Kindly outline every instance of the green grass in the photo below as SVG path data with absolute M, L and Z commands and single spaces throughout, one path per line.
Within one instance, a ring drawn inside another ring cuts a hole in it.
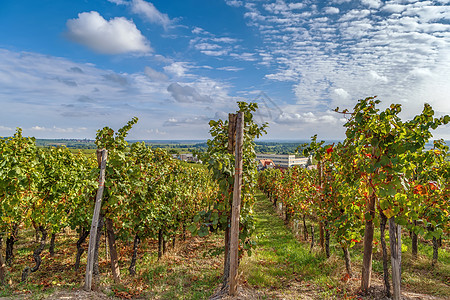
M 272 289 L 284 289 L 294 281 L 310 281 L 314 284 L 323 287 L 331 283 L 330 276 L 332 268 L 327 262 L 325 256 L 314 251 L 310 253 L 308 244 L 304 244 L 298 241 L 275 212 L 272 205 L 263 194 L 258 194 L 256 203 L 254 208 L 256 225 L 255 236 L 257 247 L 252 256 L 243 260 L 242 267 L 246 280 L 253 288 Z

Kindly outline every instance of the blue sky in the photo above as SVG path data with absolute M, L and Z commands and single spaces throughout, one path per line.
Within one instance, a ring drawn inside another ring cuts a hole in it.
M 378 95 L 384 106 L 399 102 L 403 107 L 402 118 L 410 118 L 420 112 L 424 102 L 431 103 L 437 115 L 450 114 L 450 1 L 372 0 L 289 1 L 285 0 L 175 0 L 171 1 L 119 0 L 1 0 L 0 8 L 0 136 L 10 136 L 17 126 L 23 128 L 24 134 L 41 138 L 94 138 L 97 129 L 107 126 L 118 129 L 135 115 L 140 119 L 128 137 L 133 139 L 207 139 L 210 119 L 227 118 L 228 113 L 236 110 L 236 101 L 257 101 L 260 107 L 255 120 L 269 122 L 268 139 L 306 139 L 317 133 L 321 139 L 335 139 L 344 137 L 343 117 L 331 111 L 336 107 L 352 109 L 357 99 Z M 436 131 L 435 137 L 450 139 L 450 125 Z

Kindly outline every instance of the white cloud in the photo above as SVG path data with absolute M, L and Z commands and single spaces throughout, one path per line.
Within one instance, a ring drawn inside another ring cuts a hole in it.
M 147 76 L 151 79 L 155 81 L 164 81 L 168 80 L 168 76 L 163 73 L 157 71 L 147 66 L 146 66 L 144 71 Z
M 338 14 L 340 12 L 339 8 L 335 7 L 325 7 L 324 10 L 325 13 L 328 14 Z
M 341 88 L 337 88 L 336 90 L 335 88 L 333 92 L 337 95 L 336 96 L 339 98 L 343 100 L 347 100 L 351 98 L 350 97 L 349 93 L 345 90 Z
M 223 56 L 228 54 L 230 52 L 227 50 L 214 51 L 208 50 L 201 50 L 203 51 L 199 51 L 202 53 L 209 56 Z
M 382 2 L 379 0 L 361 0 L 361 2 L 362 4 L 367 6 L 371 8 L 378 8 L 382 6 Z
M 86 46 L 97 52 L 105 54 L 118 54 L 132 52 L 148 52 L 152 50 L 147 40 L 136 27 L 133 22 L 121 17 L 119 17 L 106 21 L 97 11 L 91 11 L 78 14 L 78 18 L 68 20 L 66 25 L 68 30 L 67 35 L 71 40 Z
M 291 10 L 301 9 L 305 7 L 305 4 L 301 3 L 289 3 L 288 6 Z
M 164 67 L 163 69 L 167 72 L 172 74 L 178 77 L 182 77 L 186 76 L 186 71 L 187 73 L 188 69 L 186 66 L 187 64 L 183 62 L 175 62 L 170 65 Z
M 212 50 L 221 49 L 222 47 L 220 45 L 208 43 L 199 43 L 194 46 L 196 50 Z
M 341 17 L 339 21 L 344 22 L 344 21 L 348 21 L 356 19 L 362 19 L 369 15 L 370 14 L 370 10 L 365 9 L 361 10 L 356 9 L 352 9 L 343 16 Z
M 403 12 L 406 8 L 406 6 L 404 5 L 392 3 L 389 3 L 382 7 L 382 10 L 391 13 L 398 13 Z
M 233 0 L 225 0 L 226 4 L 233 7 L 239 7 L 243 6 L 243 1 Z
M 212 34 L 200 27 L 193 27 L 195 28 L 190 31 L 194 34 L 201 35 L 199 34 L 204 35 L 210 35 Z
M 212 38 L 211 40 L 215 42 L 228 43 L 228 44 L 235 43 L 239 40 L 236 39 L 227 37 L 222 37 L 218 38 Z
M 372 79 L 379 82 L 386 83 L 388 82 L 388 80 L 386 76 L 382 76 L 377 73 L 377 72 L 373 70 L 372 69 L 369 73 Z
M 39 126 L 36 125 L 28 129 L 29 131 L 46 132 L 66 133 L 79 133 L 84 132 L 88 129 L 86 127 L 70 128 L 62 128 L 54 126 L 50 128 L 43 127 Z
M 7 131 L 13 131 L 13 128 L 8 127 L 0 125 L 0 131 L 4 131 L 2 132 Z
M 236 59 L 244 61 L 256 61 L 256 58 L 254 53 L 242 52 L 244 53 L 231 53 L 230 56 Z
M 165 127 L 177 127 L 182 126 L 190 128 L 193 126 L 197 126 L 208 127 L 208 122 L 212 119 L 208 117 L 203 115 L 201 116 L 196 116 L 188 117 L 180 119 L 174 118 L 170 118 L 162 125 Z
M 428 5 L 431 4 L 429 1 L 419 2 L 421 4 L 415 5 L 409 5 L 403 15 L 410 16 L 415 16 L 415 15 L 420 17 L 421 21 L 426 22 L 441 20 L 450 20 L 450 6 L 444 6 Z
M 142 0 L 107 0 L 118 5 L 125 5 L 130 8 L 132 13 L 137 14 L 143 17 L 146 21 L 157 24 L 162 25 L 165 29 L 170 25 L 172 21 L 170 19 L 167 14 L 162 13 L 150 2 Z
M 434 75 L 433 74 L 430 69 L 426 68 L 415 68 L 409 72 L 409 75 L 413 77 L 413 78 L 417 78 L 422 79 L 429 78 Z
M 210 33 L 208 37 L 196 37 L 190 41 L 190 45 L 193 45 L 193 48 L 200 51 L 202 53 L 209 56 L 214 56 L 216 57 L 228 55 L 233 48 L 232 44 L 236 43 L 238 40 L 233 38 L 225 37 L 216 37 Z M 197 32 L 202 32 L 201 30 L 197 30 Z
M 156 128 L 157 129 L 150 129 L 146 130 L 146 133 L 148 133 L 152 135 L 166 135 L 167 133 L 166 131 L 162 131 Z
M 123 0 L 108 0 L 108 1 L 117 5 L 122 5 L 127 4 L 127 1 Z
M 167 27 L 171 22 L 167 14 L 164 14 L 159 11 L 152 3 L 144 1 L 145 0 L 132 0 L 131 5 L 131 9 L 133 13 L 139 14 L 143 16 L 150 22 L 162 25 L 162 26 Z
M 303 124 L 321 124 L 322 126 L 337 125 L 341 125 L 342 121 L 337 114 L 333 115 L 327 113 L 323 114 L 323 113 L 318 114 L 310 111 L 305 113 L 292 113 L 284 112 L 277 116 L 274 121 L 278 124 L 283 124 L 291 126 L 300 126 Z
M 226 66 L 228 67 L 223 67 L 217 68 L 218 70 L 229 71 L 235 72 L 240 71 L 245 69 L 243 68 L 236 67 L 230 66 Z
M 353 0 L 332 0 L 331 3 L 340 4 L 351 2 Z

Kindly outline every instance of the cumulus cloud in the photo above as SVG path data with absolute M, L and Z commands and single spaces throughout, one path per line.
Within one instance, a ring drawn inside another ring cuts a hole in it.
M 155 81 L 166 81 L 168 80 L 168 76 L 165 74 L 157 71 L 147 66 L 146 65 L 144 73 L 151 79 Z
M 371 8 L 380 8 L 378 7 L 382 6 L 382 2 L 379 0 L 361 0 L 361 2 L 362 4 L 367 6 Z
M 188 71 L 187 64 L 184 62 L 175 62 L 162 68 L 167 72 L 170 73 L 178 77 L 182 77 L 186 76 L 186 72 Z
M 400 4 L 390 3 L 382 7 L 382 10 L 387 12 L 390 13 L 398 13 L 403 12 L 406 8 L 406 6 Z
M 135 0 L 131 1 L 131 9 L 133 13 L 139 14 L 145 17 L 145 19 L 149 21 L 150 22 L 162 25 L 162 26 L 167 27 L 171 22 L 167 14 L 161 13 L 152 3 L 144 1 L 145 0 Z
M 67 26 L 67 36 L 72 40 L 102 54 L 119 54 L 131 52 L 149 52 L 152 50 L 148 41 L 141 33 L 133 22 L 122 17 L 117 17 L 107 21 L 96 11 L 79 13 L 77 18 L 68 20 L 66 24 Z
M 334 91 L 333 91 L 335 95 L 339 98 L 343 100 L 348 100 L 350 97 L 349 93 L 345 90 L 341 88 L 336 88 L 338 89 L 334 89 Z
M 212 101 L 211 97 L 205 95 L 201 95 L 196 89 L 190 86 L 183 86 L 177 83 L 171 83 L 167 88 L 167 90 L 176 101 L 184 103 L 201 102 L 212 102 Z
M 340 12 L 339 8 L 335 7 L 325 7 L 324 10 L 325 13 L 328 14 L 338 14 Z
M 170 19 L 167 14 L 162 13 L 150 2 L 142 0 L 108 0 L 108 1 L 117 5 L 125 5 L 130 8 L 132 13 L 137 14 L 143 17 L 146 21 L 157 24 L 161 25 L 165 28 L 170 25 L 172 21 Z
M 337 124 L 341 125 L 343 121 L 337 115 L 323 114 L 319 114 L 311 112 L 301 113 L 290 113 L 284 112 L 276 117 L 275 122 L 279 124 L 291 125 L 295 126 L 299 126 L 303 124 L 310 124 L 333 125 L 337 125 Z

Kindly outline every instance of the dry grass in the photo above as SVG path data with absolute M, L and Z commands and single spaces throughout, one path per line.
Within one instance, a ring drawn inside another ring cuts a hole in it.
M 220 280 L 220 275 L 222 271 L 222 257 L 211 255 L 210 250 L 218 248 L 221 242 L 221 236 L 212 234 L 206 238 L 189 237 L 186 241 L 178 242 L 175 248 L 170 248 L 161 260 L 157 260 L 157 243 L 151 240 L 142 243 L 138 251 L 137 272 L 136 276 L 130 276 L 128 270 L 132 252 L 132 243 L 118 243 L 118 250 L 121 272 L 121 283 L 117 285 L 112 282 L 112 277 L 106 255 L 106 246 L 103 235 L 99 254 L 100 260 L 99 264 L 101 275 L 99 290 L 105 295 L 125 298 L 166 299 L 203 299 L 208 297 L 214 290 Z M 71 230 L 57 236 L 55 256 L 51 257 L 48 251 L 48 244 L 42 255 L 42 263 L 39 270 L 31 275 L 26 283 L 21 283 L 21 273 L 25 266 L 34 266 L 32 253 L 36 245 L 31 230 L 21 231 L 19 240 L 15 245 L 16 253 L 12 266 L 7 268 L 7 285 L 0 287 L 0 296 L 31 299 L 42 299 L 54 294 L 71 292 L 80 294 L 84 279 L 84 273 L 86 262 L 86 250 L 82 257 L 80 269 L 77 273 L 73 268 L 75 261 L 77 234 Z M 87 248 L 87 241 L 83 247 Z

